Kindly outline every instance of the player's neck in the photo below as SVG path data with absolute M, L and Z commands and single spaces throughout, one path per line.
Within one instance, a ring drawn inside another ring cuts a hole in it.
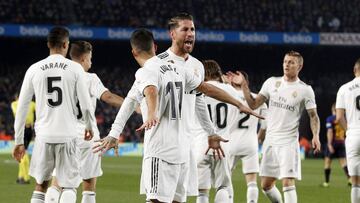
M 64 52 L 63 50 L 55 49 L 50 49 L 50 55 L 54 55 L 57 54 L 61 55 L 65 57 L 66 56 L 66 52 L 64 55 L 63 51 Z
M 288 76 L 284 75 L 284 77 L 283 77 L 286 82 L 294 82 L 298 80 L 298 76 Z
M 170 49 L 175 55 L 183 58 L 184 58 L 186 61 L 189 56 L 189 54 L 184 52 L 179 48 L 175 46 L 171 46 Z
M 143 67 L 146 61 L 153 57 L 155 55 L 152 55 L 144 53 L 140 55 L 138 55 L 140 56 L 136 58 L 137 61 L 141 68 L 142 67 Z

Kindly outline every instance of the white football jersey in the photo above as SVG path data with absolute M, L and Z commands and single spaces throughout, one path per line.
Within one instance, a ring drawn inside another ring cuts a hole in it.
M 230 132 L 230 136 L 228 139 L 230 140 L 229 145 L 231 155 L 246 155 L 254 151 L 254 149 L 258 150 L 258 144 L 257 131 L 259 123 L 259 118 L 238 111 L 236 122 L 231 126 Z M 249 107 L 247 103 L 242 90 L 237 90 L 237 97 L 245 106 Z M 258 108 L 253 111 L 257 113 L 264 116 L 264 112 L 267 107 L 265 103 Z M 252 93 L 252 97 L 256 97 L 256 94 Z
M 41 139 L 48 143 L 63 143 L 77 136 L 76 130 L 78 110 L 76 106 L 78 100 L 79 100 L 82 111 L 86 118 L 87 126 L 90 126 L 94 119 L 89 112 L 93 111 L 91 108 L 89 95 L 85 82 L 85 73 L 81 65 L 68 59 L 58 54 L 54 54 L 34 64 L 27 70 L 21 89 L 14 127 L 15 131 L 16 143 L 22 143 L 24 124 L 27 111 L 27 106 L 35 93 L 36 105 L 36 118 L 35 125 L 36 139 Z
M 360 124 L 359 126 L 360 120 L 360 78 L 354 78 L 353 80 L 341 86 L 337 93 L 336 106 L 337 109 L 345 109 L 346 118 L 347 122 L 347 136 L 355 135 L 360 133 Z
M 272 145 L 284 145 L 298 141 L 298 130 L 300 117 L 304 109 L 316 109 L 315 95 L 311 87 L 298 79 L 294 82 L 287 82 L 281 77 L 271 77 L 265 81 L 259 93 L 265 97 L 269 102 L 269 107 L 268 107 L 266 120 L 267 124 L 267 129 L 265 143 Z
M 186 127 L 185 131 L 186 135 L 192 138 L 202 133 L 203 131 L 202 125 L 199 122 L 195 112 L 196 94 L 200 94 L 194 90 L 193 91 L 185 92 L 184 98 L 183 111 L 184 122 L 186 122 Z M 169 48 L 168 50 L 158 55 L 159 58 L 163 60 L 177 65 L 191 71 L 201 82 L 204 81 L 204 77 L 205 73 L 203 64 L 198 60 L 190 55 L 188 55 L 187 61 L 182 57 L 175 55 Z
M 213 98 L 209 97 L 206 96 L 205 98 L 211 119 L 216 129 L 217 134 L 221 135 L 222 136 L 226 139 L 230 139 L 230 130 L 231 126 L 233 126 L 236 120 L 237 116 L 239 112 L 238 108 L 230 104 L 225 103 L 217 100 Z M 237 93 L 236 91 L 231 85 L 222 83 L 215 81 L 207 81 L 207 83 L 211 84 L 223 90 L 229 94 L 230 95 L 236 95 Z
M 95 73 L 87 73 L 86 71 L 86 84 L 88 88 L 88 91 L 90 95 L 92 110 L 94 110 L 90 113 L 95 117 L 95 112 L 96 108 L 97 100 L 100 100 L 101 96 L 104 92 L 109 90 L 103 85 L 103 84 L 99 78 Z M 78 123 L 77 127 L 78 133 L 79 138 L 84 138 L 84 131 L 86 126 L 85 125 L 84 119 L 80 110 L 79 113 L 77 117 L 78 119 Z M 94 126 L 93 131 L 94 134 L 93 139 L 94 140 L 100 139 L 100 133 L 97 126 L 96 120 L 95 118 L 93 125 Z
M 157 113 L 160 123 L 149 130 L 145 131 L 144 144 L 144 160 L 148 157 L 156 157 L 170 163 L 177 164 L 184 163 L 188 160 L 189 152 L 189 139 L 184 133 L 184 121 L 182 113 L 184 108 L 184 95 L 186 91 L 190 91 L 196 89 L 201 83 L 199 79 L 191 72 L 183 68 L 181 68 L 171 63 L 164 62 L 155 56 L 152 58 L 146 61 L 143 68 L 140 68 L 136 73 L 136 79 L 133 86 L 128 95 L 128 97 L 136 99 L 141 103 L 141 109 L 144 121 L 147 121 L 147 108 L 146 99 L 143 99 L 143 91 L 147 86 L 152 85 L 156 86 L 158 90 L 158 106 Z

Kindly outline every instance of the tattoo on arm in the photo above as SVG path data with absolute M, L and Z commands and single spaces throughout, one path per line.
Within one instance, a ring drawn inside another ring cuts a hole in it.
M 311 130 L 313 134 L 313 136 L 317 136 L 319 135 L 320 127 L 320 122 L 319 117 L 317 113 L 316 109 L 309 109 L 308 112 L 308 114 L 310 118 L 310 124 Z

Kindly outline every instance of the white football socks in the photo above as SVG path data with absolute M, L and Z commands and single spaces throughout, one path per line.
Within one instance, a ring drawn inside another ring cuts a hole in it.
M 360 186 L 354 185 L 353 185 L 351 189 L 351 203 L 360 203 Z
M 297 203 L 297 197 L 296 188 L 294 184 L 293 186 L 283 187 L 284 197 L 284 203 Z
M 258 190 L 257 184 L 254 180 L 253 182 L 249 182 L 247 185 L 247 203 L 257 203 L 258 199 L 258 195 L 259 191 Z
M 263 191 L 264 193 L 269 199 L 272 203 L 282 203 L 282 199 L 280 191 L 278 190 L 276 186 L 273 186 L 270 190 L 264 191 Z
M 96 203 L 96 197 L 95 199 L 96 193 L 92 191 L 83 191 L 82 195 L 82 199 L 81 203 Z
M 60 189 L 54 186 L 52 186 L 48 188 L 46 193 L 45 196 L 45 202 L 48 203 L 58 203 L 61 191 Z
M 59 203 L 76 203 L 76 189 L 72 188 L 63 188 L 62 193 L 61 192 Z
M 209 196 L 208 192 L 200 191 L 199 190 L 199 195 L 197 196 L 196 203 L 209 203 Z
M 31 199 L 31 203 L 44 203 L 45 199 L 45 193 L 38 191 L 33 191 L 33 193 Z
M 215 197 L 214 203 L 229 203 L 231 199 L 231 195 L 230 195 L 228 190 L 226 189 L 228 188 L 221 188 L 217 190 Z

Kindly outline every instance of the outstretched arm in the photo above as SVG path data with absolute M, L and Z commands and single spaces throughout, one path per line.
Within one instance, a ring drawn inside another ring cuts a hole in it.
M 208 83 L 202 82 L 201 83 L 197 88 L 196 90 L 205 94 L 208 96 L 220 101 L 231 104 L 235 106 L 242 112 L 248 114 L 250 114 L 259 118 L 264 119 L 264 117 L 254 112 L 250 109 L 244 105 L 238 100 L 224 91 L 217 87 Z
M 122 104 L 124 100 L 124 98 L 113 93 L 108 90 L 106 91 L 102 94 L 100 99 L 110 105 L 115 107 L 120 108 L 120 107 Z
M 103 155 L 106 151 L 107 151 L 112 148 L 117 148 L 118 144 L 118 140 L 125 125 L 127 121 L 134 111 L 138 103 L 137 101 L 128 97 L 126 97 L 119 111 L 108 135 L 104 138 L 97 141 L 98 143 L 93 149 L 94 153 L 101 151 Z
M 252 110 L 256 109 L 265 103 L 266 99 L 263 95 L 259 94 L 254 98 L 255 97 L 252 97 L 250 89 L 248 86 L 248 84 L 244 77 L 240 71 L 236 71 L 236 73 L 230 72 L 227 73 L 228 79 L 231 81 L 232 85 L 238 86 L 242 88 L 244 94 L 245 100 L 246 98 L 247 103 Z
M 312 143 L 312 145 L 314 149 L 314 153 L 320 152 L 321 149 L 321 145 L 319 139 L 320 126 L 320 122 L 316 109 L 308 109 L 307 111 L 310 118 L 310 125 L 313 136 Z

